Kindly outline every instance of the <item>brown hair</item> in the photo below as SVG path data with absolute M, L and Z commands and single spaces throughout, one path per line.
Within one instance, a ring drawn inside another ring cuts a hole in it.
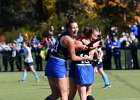
M 30 42 L 28 41 L 23 41 L 23 43 L 25 43 L 29 48 L 30 46 Z
M 69 28 L 72 22 L 73 23 L 77 23 L 73 15 L 68 15 L 67 19 L 66 28 Z

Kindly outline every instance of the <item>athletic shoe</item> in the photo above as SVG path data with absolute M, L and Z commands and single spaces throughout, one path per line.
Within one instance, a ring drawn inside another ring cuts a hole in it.
M 38 80 L 40 79 L 36 80 L 38 82 L 41 80 Z
M 106 89 L 111 88 L 111 87 L 110 83 L 109 85 L 106 85 L 102 88 Z
M 19 80 L 20 83 L 25 83 L 27 81 L 23 80 Z
M 52 95 L 50 95 L 46 97 L 45 100 L 52 100 Z
M 92 95 L 88 95 L 87 98 L 87 100 L 95 100 L 93 96 Z

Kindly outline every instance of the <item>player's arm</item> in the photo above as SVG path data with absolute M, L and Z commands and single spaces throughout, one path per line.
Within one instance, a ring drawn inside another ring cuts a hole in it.
M 101 48 L 99 52 L 100 52 L 100 53 L 99 57 L 102 58 L 103 56 L 103 52 Z
M 61 38 L 61 39 L 63 46 L 67 48 L 69 52 L 70 57 L 72 61 L 79 61 L 86 60 L 90 60 L 90 59 L 89 55 L 88 57 L 84 57 L 76 56 L 75 50 L 75 46 L 74 42 L 72 38 L 68 36 L 65 36 Z
M 97 53 L 97 48 L 94 49 L 89 52 L 89 56 L 92 56 L 92 60 L 94 58 L 94 54 Z
M 97 42 L 91 45 L 93 46 L 89 47 L 90 50 L 96 49 L 99 45 L 100 41 Z
M 77 40 L 74 41 L 75 49 L 78 50 L 87 50 L 89 48 L 85 45 L 83 45 L 81 41 Z

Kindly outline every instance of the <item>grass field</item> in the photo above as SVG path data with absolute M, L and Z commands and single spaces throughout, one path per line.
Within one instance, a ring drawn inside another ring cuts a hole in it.
M 102 87 L 104 86 L 103 81 L 101 77 L 98 73 L 95 73 L 95 83 L 92 87 L 92 93 L 94 96 L 96 100 L 140 100 L 140 70 L 105 70 L 108 76 L 112 86 L 110 89 L 103 89 Z M 47 79 L 44 76 L 44 72 L 42 71 L 43 72 L 38 72 L 40 78 L 40 82 L 36 82 L 31 72 L 28 72 L 27 80 L 26 82 L 22 84 L 17 81 L 22 77 L 22 72 L 0 72 L 0 100 L 44 100 L 45 97 L 50 94 L 50 87 L 49 87 Z M 78 93 L 75 98 L 75 100 L 79 100 L 79 98 Z

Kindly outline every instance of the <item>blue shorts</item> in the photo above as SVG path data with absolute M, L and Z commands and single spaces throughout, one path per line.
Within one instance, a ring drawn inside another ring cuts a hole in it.
M 103 62 L 94 61 L 93 64 L 94 67 L 98 67 L 103 68 Z
M 45 76 L 49 76 L 57 78 L 63 78 L 65 75 L 67 78 L 68 74 L 67 76 L 66 62 L 64 59 L 59 58 L 52 56 L 50 56 L 46 65 L 45 72 Z
M 28 62 L 24 62 L 25 67 L 27 67 L 27 68 L 33 65 L 33 62 L 27 63 Z
M 75 78 L 75 75 L 76 65 L 72 60 L 70 63 L 69 69 L 70 67 L 69 72 L 69 77 Z
M 75 73 L 76 73 L 75 76 L 75 80 L 76 84 L 85 85 L 89 85 L 93 84 L 94 80 L 94 70 L 92 64 L 76 64 L 76 68 Z

